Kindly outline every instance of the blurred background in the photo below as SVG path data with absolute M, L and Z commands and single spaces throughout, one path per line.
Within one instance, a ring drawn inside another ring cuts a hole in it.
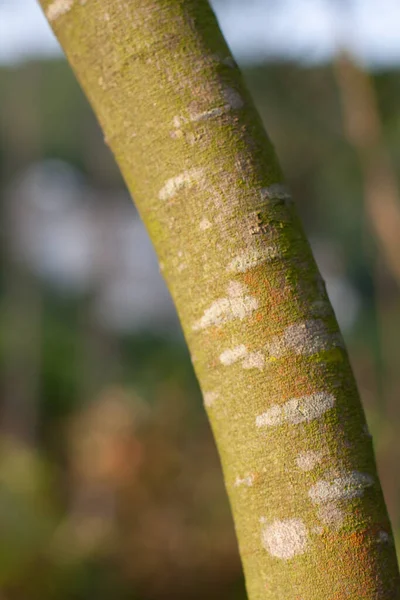
M 0 0 L 0 231 L 1 235 L 0 300 L 0 600 L 142 600 L 207 598 L 244 600 L 245 595 L 232 524 L 216 452 L 180 328 L 150 243 L 92 113 L 40 11 L 34 0 Z M 376 448 L 380 474 L 396 535 L 400 542 L 400 294 L 400 71 L 400 4 L 394 0 L 214 0 L 215 10 L 278 152 L 321 269 L 350 352 Z

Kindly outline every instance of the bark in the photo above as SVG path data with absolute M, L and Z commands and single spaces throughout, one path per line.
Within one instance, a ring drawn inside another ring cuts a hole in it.
M 395 599 L 399 593 L 399 577 L 391 529 L 374 463 L 373 450 L 356 386 L 338 327 L 272 147 L 208 4 L 203 0 L 42 0 L 43 8 L 97 116 L 155 246 L 162 271 L 174 299 L 187 340 L 221 458 L 236 529 L 250 600 L 286 598 L 315 599 Z

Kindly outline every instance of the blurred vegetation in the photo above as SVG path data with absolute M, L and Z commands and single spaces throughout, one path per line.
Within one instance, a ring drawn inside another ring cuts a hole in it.
M 64 161 L 78 172 L 91 220 L 103 208 L 108 216 L 122 210 L 137 221 L 117 169 L 91 111 L 65 61 L 47 61 L 0 69 L 1 140 L 0 169 L 2 265 L 0 275 L 0 360 L 2 365 L 0 484 L 0 596 L 1 600 L 53 600 L 198 598 L 243 599 L 245 595 L 234 535 L 218 460 L 184 341 L 172 315 L 165 315 L 171 327 L 137 326 L 111 327 L 96 309 L 103 277 L 89 279 L 81 289 L 59 285 L 31 263 L 23 243 L 40 224 L 28 219 L 24 195 L 30 192 L 19 183 L 33 165 Z M 245 77 L 278 152 L 333 301 L 346 338 L 374 438 L 385 493 L 396 532 L 400 535 L 400 482 L 398 476 L 400 417 L 400 318 L 399 285 L 386 260 L 365 209 L 363 171 L 343 125 L 338 82 L 332 65 L 307 68 L 294 64 L 268 63 L 246 68 Z M 390 156 L 395 174 L 400 172 L 400 80 L 398 71 L 374 73 L 372 79 L 383 129 L 383 142 Z M 146 280 L 136 283 L 146 290 Z

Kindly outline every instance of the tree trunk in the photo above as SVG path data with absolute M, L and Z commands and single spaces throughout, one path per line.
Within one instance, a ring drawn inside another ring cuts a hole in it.
M 203 0 L 42 0 L 43 9 L 96 113 L 155 246 L 162 271 L 174 299 L 187 340 L 221 458 L 226 485 L 232 508 L 250 600 L 283 599 L 396 599 L 399 593 L 399 577 L 391 529 L 374 463 L 372 446 L 350 365 L 329 301 L 273 150 L 207 1 Z

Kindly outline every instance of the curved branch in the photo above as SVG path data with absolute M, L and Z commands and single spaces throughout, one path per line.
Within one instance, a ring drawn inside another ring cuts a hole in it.
M 250 600 L 294 598 L 305 600 L 351 598 L 394 599 L 400 588 L 391 530 L 376 471 L 371 443 L 353 376 L 333 312 L 272 148 L 207 1 L 203 0 L 42 0 L 43 7 L 95 111 L 156 248 L 162 270 L 178 310 L 220 454 L 237 533 Z

